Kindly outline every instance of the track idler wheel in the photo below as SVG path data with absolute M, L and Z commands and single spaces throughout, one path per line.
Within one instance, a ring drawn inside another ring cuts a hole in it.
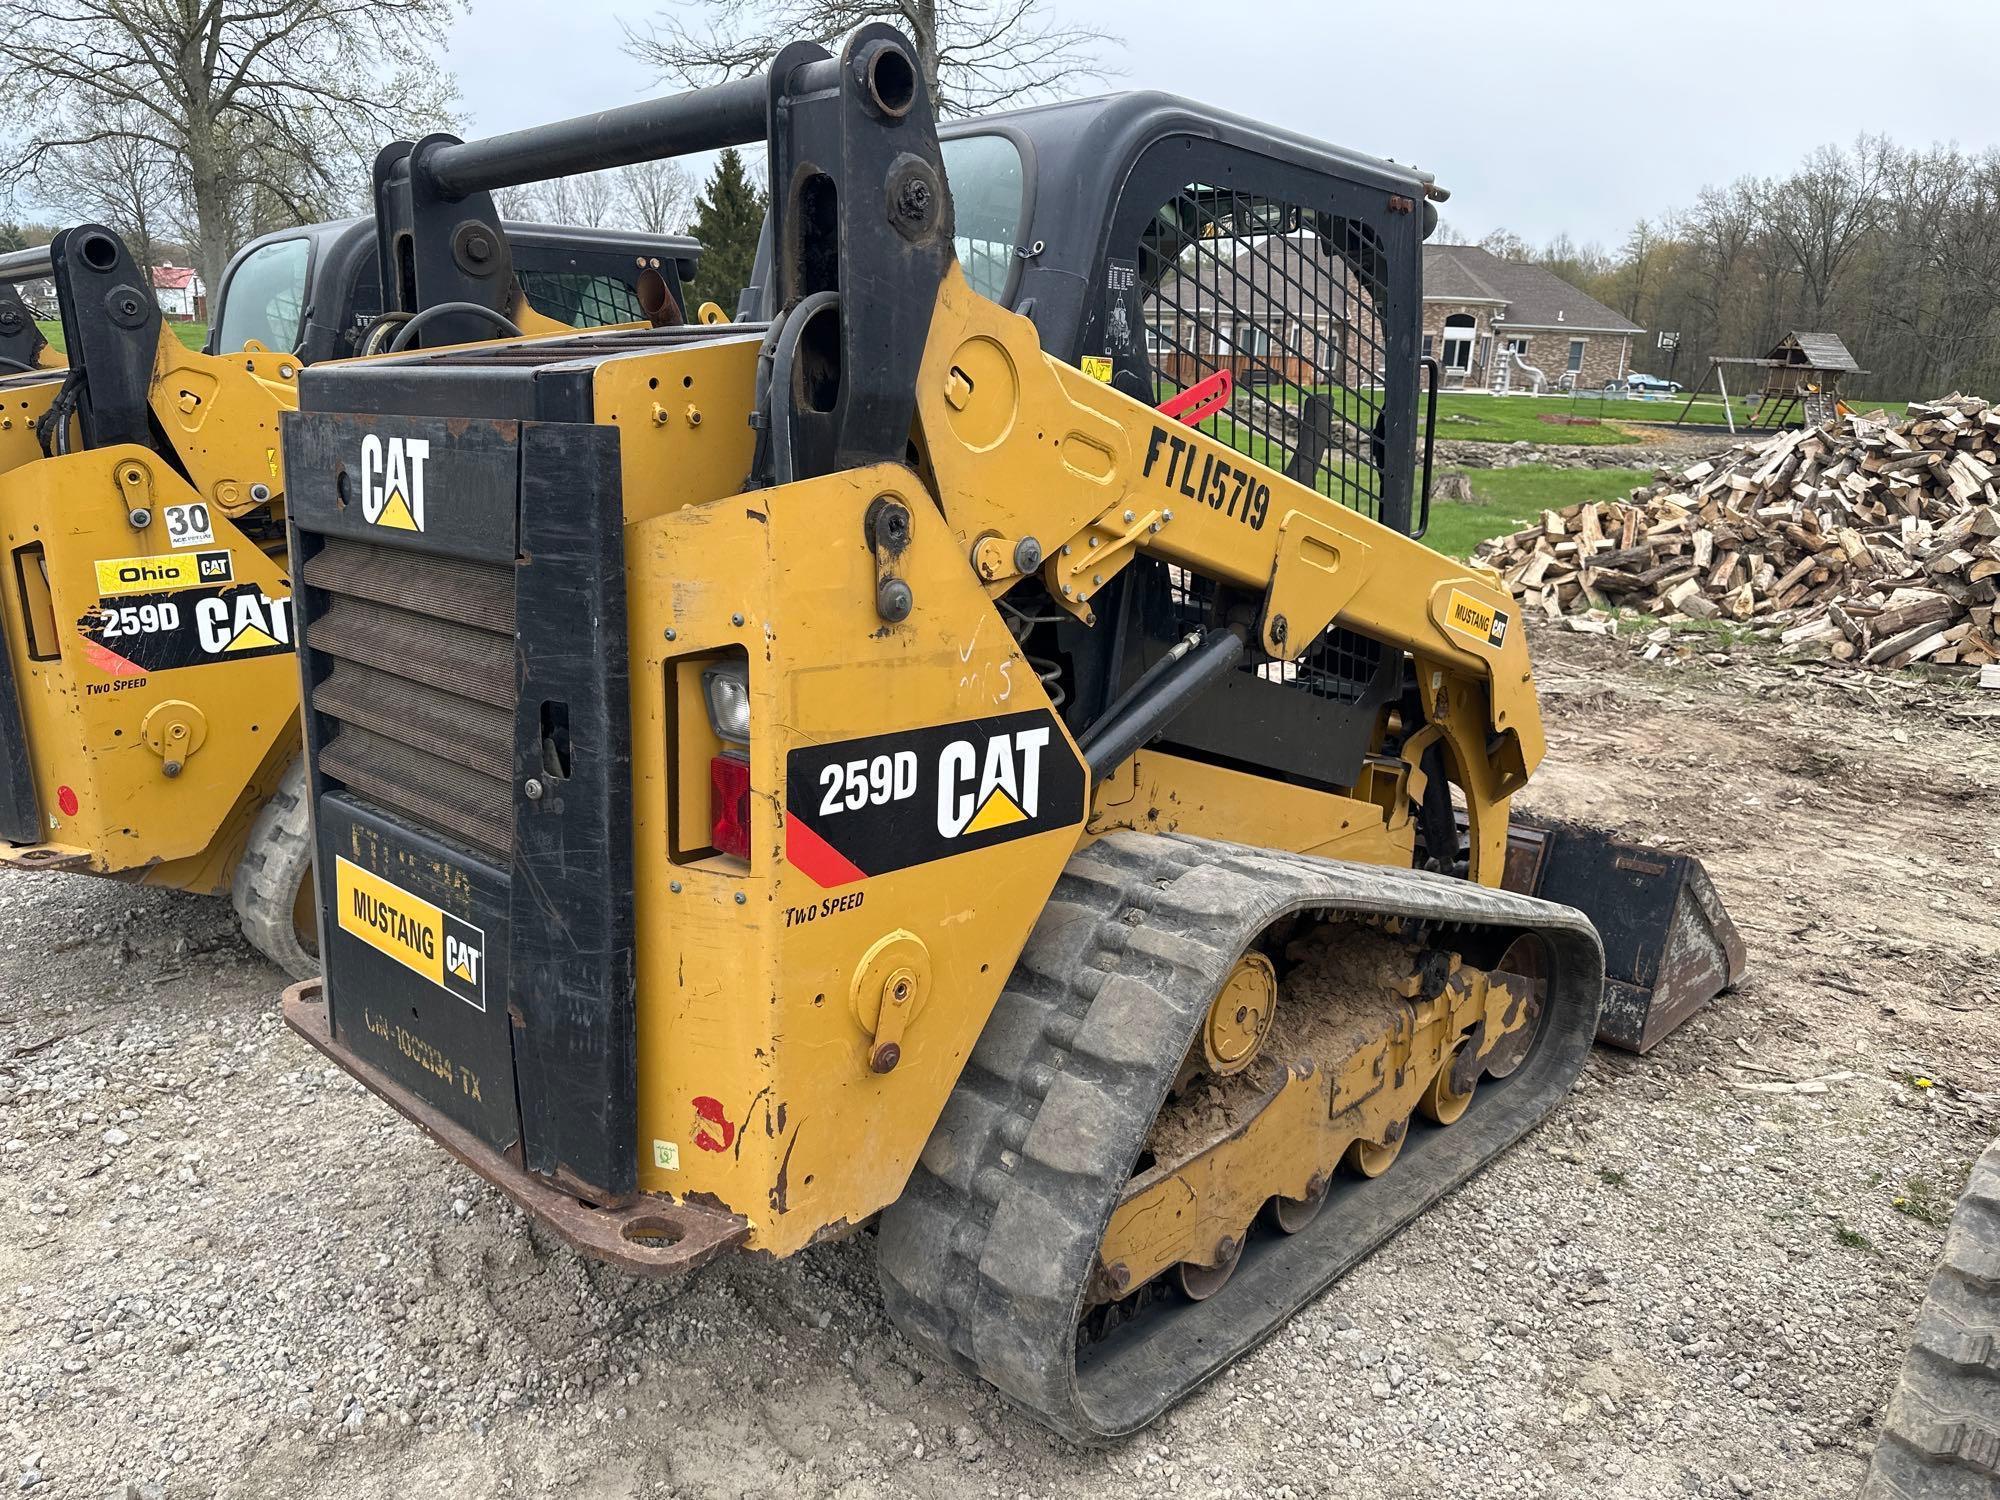
M 1549 995 L 1548 967 L 1543 939 L 1532 933 L 1519 935 L 1509 944 L 1491 970 L 1494 975 L 1507 975 L 1516 987 L 1526 986 L 1526 1023 L 1506 1034 L 1481 1062 L 1484 1072 L 1495 1079 L 1504 1079 L 1516 1071 L 1532 1050 L 1540 1031 Z
M 1203 1057 L 1209 1071 L 1219 1076 L 1230 1076 L 1243 1070 L 1257 1057 L 1270 1031 L 1277 1001 L 1277 980 L 1273 964 L 1261 953 L 1252 951 L 1239 958 L 1228 979 L 1209 1006 L 1202 1033 Z

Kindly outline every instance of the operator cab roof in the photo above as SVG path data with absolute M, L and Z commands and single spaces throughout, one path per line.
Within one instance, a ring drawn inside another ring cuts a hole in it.
M 1093 339 L 1094 298 L 1107 256 L 1134 253 L 1109 244 L 1124 187 L 1150 150 L 1177 139 L 1205 142 L 1211 187 L 1229 188 L 1231 175 L 1216 168 L 1215 151 L 1268 164 L 1257 176 L 1270 177 L 1270 168 L 1293 181 L 1302 206 L 1312 206 L 1312 182 L 1322 181 L 1423 205 L 1420 226 L 1426 236 L 1435 222 L 1431 174 L 1166 93 L 1136 91 L 1055 103 L 949 122 L 939 132 L 954 201 L 960 209 L 958 233 L 999 237 L 998 225 L 1014 225 L 1015 264 L 1003 287 L 989 283 L 980 289 L 1035 320 L 1047 351 L 1073 363 Z M 1014 191 L 1014 173 L 995 171 L 967 150 L 976 140 L 998 137 L 1012 143 L 1020 158 L 1021 203 L 1001 205 L 998 195 Z
M 1305 170 L 1357 181 L 1422 200 L 1435 181 L 1429 173 L 1160 91 L 1129 91 L 944 122 L 938 127 L 941 140 L 999 132 L 1031 145 L 1030 175 L 1042 183 L 1089 195 L 1086 201 L 1107 202 L 1140 150 L 1163 137 L 1187 133 L 1282 160 Z

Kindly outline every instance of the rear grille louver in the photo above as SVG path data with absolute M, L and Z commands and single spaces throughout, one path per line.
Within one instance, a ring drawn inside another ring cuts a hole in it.
M 329 537 L 302 569 L 302 583 L 329 596 L 308 622 L 305 643 L 332 663 L 312 692 L 312 709 L 328 721 L 318 769 L 367 801 L 505 861 L 512 847 L 515 689 L 513 570 L 508 566 L 398 550 Z

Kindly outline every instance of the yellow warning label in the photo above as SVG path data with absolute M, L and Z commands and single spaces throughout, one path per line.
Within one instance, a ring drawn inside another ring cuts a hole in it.
M 1454 589 L 1449 596 L 1444 621 L 1451 629 L 1496 648 L 1502 646 L 1511 619 L 1506 611 L 1490 607 L 1467 593 Z
M 381 953 L 480 1010 L 485 1010 L 483 990 L 485 950 L 483 931 L 339 855 L 336 859 L 336 908 L 339 927 Z
M 99 593 L 102 597 L 170 592 L 206 584 L 228 583 L 232 578 L 231 555 L 225 550 L 98 560 L 94 563 Z
M 1080 360 L 1080 367 L 1085 374 L 1100 382 L 1109 384 L 1113 375 L 1113 362 L 1109 357 L 1084 355 Z

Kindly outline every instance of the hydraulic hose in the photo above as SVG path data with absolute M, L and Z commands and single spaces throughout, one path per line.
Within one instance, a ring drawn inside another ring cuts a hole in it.
M 1221 629 L 1211 631 L 1197 648 L 1170 663 L 1168 670 L 1151 674 L 1143 692 L 1134 693 L 1128 706 L 1115 717 L 1101 718 L 1079 745 L 1093 778 L 1101 779 L 1159 733 L 1211 685 L 1236 666 L 1246 650 L 1244 638 L 1237 630 Z
M 483 305 L 465 301 L 453 301 L 428 307 L 417 313 L 399 328 L 388 347 L 390 353 L 404 352 L 426 324 L 448 315 L 467 315 L 481 317 L 492 323 L 503 337 L 521 337 L 522 331 L 509 317 Z
M 803 298 L 784 318 L 781 326 L 775 330 L 775 343 L 766 338 L 772 350 L 770 370 L 771 432 L 775 481 L 780 485 L 792 482 L 796 477 L 792 453 L 789 416 L 792 399 L 792 371 L 798 345 L 814 316 L 827 309 L 839 307 L 839 294 L 832 291 L 820 291 Z
M 1097 716 L 1090 729 L 1085 731 L 1082 742 L 1086 747 L 1101 726 L 1110 725 L 1116 716 L 1184 656 L 1202 642 L 1205 632 L 1197 628 L 1180 640 L 1159 660 L 1146 669 Z
M 389 337 L 399 328 L 410 321 L 412 315 L 402 312 L 388 312 L 380 315 L 370 324 L 362 339 L 358 354 L 364 358 L 382 353 Z

